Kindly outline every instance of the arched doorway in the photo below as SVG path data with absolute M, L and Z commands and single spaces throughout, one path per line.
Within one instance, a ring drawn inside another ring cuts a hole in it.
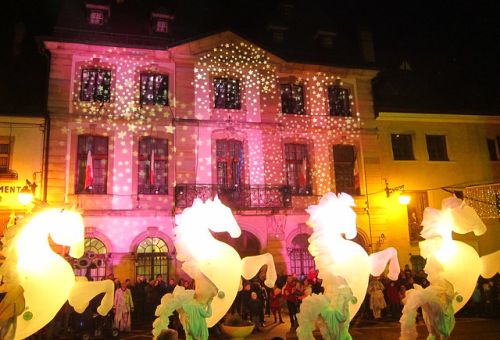
M 94 281 L 99 281 L 105 278 L 106 274 L 106 260 L 107 250 L 105 244 L 100 240 L 91 236 L 90 238 L 85 238 L 84 243 L 84 254 L 81 258 L 74 260 L 74 271 L 76 276 L 84 276 Z
M 253 256 L 261 254 L 261 247 L 260 242 L 256 236 L 250 232 L 243 230 L 239 238 L 231 238 L 227 232 L 219 233 L 213 233 L 214 237 L 220 241 L 226 243 L 231 246 L 237 251 L 241 258 L 249 256 Z
M 312 256 L 308 251 L 309 243 L 308 239 L 311 235 L 303 233 L 296 235 L 291 242 L 291 247 L 288 248 L 288 252 L 289 256 L 291 274 L 298 276 L 303 274 L 307 275 L 311 269 L 315 268 L 314 258 Z
M 167 245 L 163 239 L 156 237 L 147 237 L 138 244 L 136 251 L 136 274 L 142 276 L 149 280 L 156 278 L 157 275 L 162 275 L 163 279 L 169 280 L 168 273 L 169 260 L 168 253 L 169 250 Z

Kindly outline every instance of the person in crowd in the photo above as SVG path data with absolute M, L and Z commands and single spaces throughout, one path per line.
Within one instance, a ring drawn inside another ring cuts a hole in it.
M 251 290 L 251 286 L 248 282 L 244 284 L 244 287 L 241 296 L 241 303 L 242 307 L 241 311 L 241 315 L 244 320 L 248 320 L 250 319 L 250 315 L 248 307 L 249 305 Z
M 261 319 L 261 315 L 263 310 L 263 306 L 262 302 L 258 297 L 257 293 L 253 290 L 250 295 L 250 299 L 248 303 L 248 308 L 251 320 L 255 325 L 255 326 L 254 330 L 259 331 L 260 331 L 262 326 Z
M 117 289 L 115 293 L 114 306 L 115 316 L 114 320 L 115 326 L 119 331 L 131 332 L 131 314 L 134 310 L 134 306 L 130 289 L 127 287 L 129 280 L 127 279 L 124 284 Z
M 312 293 L 312 288 L 311 281 L 309 279 L 305 279 L 303 283 L 303 294 L 304 294 L 303 298 L 305 298 L 311 295 Z
M 296 316 L 297 312 L 298 298 L 295 293 L 296 287 L 295 278 L 291 274 L 288 278 L 286 283 L 283 289 L 283 295 L 286 301 L 287 306 L 289 314 L 291 324 L 291 328 L 297 327 L 297 318 Z
M 284 323 L 281 313 L 281 305 L 282 293 L 281 289 L 276 286 L 271 290 L 270 297 L 270 308 L 274 318 L 274 323 L 278 323 L 277 315 L 279 318 L 279 323 Z
M 401 311 L 402 303 L 401 298 L 399 292 L 399 287 L 398 287 L 396 282 L 392 281 L 388 284 L 386 291 L 390 307 L 391 316 L 393 320 L 399 320 L 401 316 Z
M 175 281 L 173 278 L 170 278 L 168 281 L 168 283 L 166 287 L 166 293 L 172 293 L 174 290 L 176 286 Z
M 383 284 L 379 281 L 378 277 L 374 277 L 370 282 L 368 286 L 368 293 L 370 296 L 370 308 L 372 311 L 374 319 L 377 320 L 381 319 L 381 312 L 387 307 L 384 297 L 384 288 Z
M 145 280 L 144 276 L 137 276 L 136 283 L 131 289 L 132 296 L 132 300 L 134 301 L 135 308 L 135 312 L 133 315 L 133 322 L 142 321 L 146 313 L 145 309 L 146 297 L 146 293 L 145 288 L 147 284 Z
M 295 289 L 294 294 L 296 295 L 297 299 L 297 313 L 300 313 L 300 306 L 304 297 L 304 289 L 302 281 L 298 280 L 297 280 L 295 285 Z
M 159 303 L 158 302 L 159 298 L 157 294 L 157 290 L 155 288 L 156 281 L 152 278 L 147 285 L 145 287 L 145 296 L 146 304 L 145 309 L 146 307 L 147 318 L 149 321 L 153 321 L 155 317 L 154 313 Z
M 275 284 L 278 288 L 282 289 L 285 285 L 287 281 L 288 276 L 285 274 L 283 270 L 281 270 L 278 275 Z

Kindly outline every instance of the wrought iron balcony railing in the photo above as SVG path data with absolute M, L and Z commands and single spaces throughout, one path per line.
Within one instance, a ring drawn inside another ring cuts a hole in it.
M 237 188 L 228 188 L 227 186 L 208 184 L 178 184 L 175 188 L 175 206 L 179 208 L 185 208 L 191 206 L 195 198 L 200 198 L 204 200 L 218 196 L 222 202 L 231 208 L 237 210 L 272 209 L 287 208 L 291 206 L 292 202 L 291 189 L 287 186 L 277 186 L 255 185 L 245 186 Z

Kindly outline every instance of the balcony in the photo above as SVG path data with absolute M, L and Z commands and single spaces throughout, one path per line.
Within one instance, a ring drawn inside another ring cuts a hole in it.
M 191 206 L 195 198 L 200 198 L 204 201 L 217 195 L 225 205 L 229 206 L 232 210 L 251 210 L 278 209 L 291 207 L 292 199 L 290 188 L 286 186 L 276 186 L 256 185 L 246 186 L 239 188 L 230 188 L 221 185 L 205 184 L 180 184 L 175 187 L 175 206 L 182 209 Z

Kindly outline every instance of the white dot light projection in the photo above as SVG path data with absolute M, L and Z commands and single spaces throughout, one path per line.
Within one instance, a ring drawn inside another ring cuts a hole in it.
M 109 131 L 116 130 L 119 121 L 126 122 L 127 131 L 132 132 L 150 130 L 156 118 L 166 118 L 170 117 L 170 111 L 163 105 L 140 105 L 140 73 L 147 73 L 168 75 L 164 68 L 152 63 L 151 58 L 146 56 L 139 50 L 120 48 L 110 48 L 105 50 L 100 54 L 94 54 L 82 62 L 76 64 L 73 87 L 72 106 L 73 112 L 80 113 L 83 122 L 95 123 Z M 95 80 L 88 80 L 85 75 L 88 70 L 110 71 L 109 94 L 102 96 L 95 96 L 101 92 L 106 92 L 106 85 L 97 75 Z M 94 96 L 87 100 L 81 100 L 86 98 L 85 91 L 92 91 L 95 87 Z

